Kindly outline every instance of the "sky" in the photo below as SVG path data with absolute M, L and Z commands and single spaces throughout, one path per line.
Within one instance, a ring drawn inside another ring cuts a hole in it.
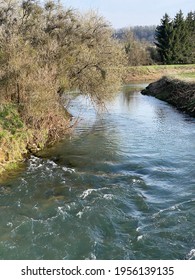
M 97 10 L 98 14 L 104 16 L 111 24 L 115 28 L 119 28 L 140 25 L 144 26 L 147 25 L 156 25 L 160 24 L 160 20 L 166 12 L 173 19 L 175 15 L 181 8 L 185 16 L 189 11 L 195 11 L 195 0 L 61 0 L 65 7 L 71 7 L 79 10 L 83 12 L 90 10 Z

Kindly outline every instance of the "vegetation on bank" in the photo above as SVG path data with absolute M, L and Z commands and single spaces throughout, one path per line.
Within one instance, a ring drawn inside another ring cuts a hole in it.
M 177 108 L 178 109 L 188 114 L 193 117 L 195 117 L 195 81 L 193 82 L 188 82 L 175 79 L 173 79 L 166 77 L 164 77 L 159 80 L 150 84 L 145 88 L 147 89 L 142 90 L 142 94 L 147 95 L 151 95 L 159 99 L 167 102 L 171 104 Z
M 0 110 L 0 174 L 4 169 L 5 165 L 9 162 L 9 166 L 11 165 L 13 168 L 13 164 L 17 161 L 22 160 L 23 156 L 26 152 L 26 148 L 28 141 L 29 136 L 30 138 L 29 131 L 27 134 L 26 129 L 26 128 L 19 114 L 18 113 L 16 106 L 12 104 L 6 104 L 2 105 L 1 103 Z
M 61 96 L 74 89 L 89 96 L 99 106 L 112 94 L 121 83 L 122 73 L 120 69 L 125 60 L 125 54 L 121 45 L 112 38 L 112 30 L 105 19 L 93 12 L 82 14 L 71 9 L 66 9 L 57 2 L 51 1 L 40 4 L 35 0 L 25 0 L 21 1 L 9 0 L 3 0 L 0 4 L 0 160 L 3 169 L 6 164 L 22 158 L 23 154 L 43 147 L 46 143 L 53 142 L 61 138 L 70 126 L 70 116 L 63 104 Z

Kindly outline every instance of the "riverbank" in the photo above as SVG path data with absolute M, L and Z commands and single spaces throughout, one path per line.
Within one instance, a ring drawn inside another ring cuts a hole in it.
M 187 65 L 159 65 L 139 66 L 133 66 L 127 67 L 125 72 L 124 81 L 126 83 L 128 83 L 132 81 L 154 81 L 159 79 L 164 76 L 168 76 L 174 78 L 191 81 L 191 80 L 195 80 L 195 66 L 194 64 L 191 64 Z
M 1 104 L 0 109 L 0 173 L 7 169 L 12 168 L 16 165 L 16 162 L 20 161 L 23 157 L 23 155 L 27 153 L 26 147 L 29 140 L 30 135 L 27 131 L 26 127 L 18 113 L 16 106 L 12 105 L 10 104 Z
M 149 84 L 145 89 L 140 92 L 145 95 L 150 95 L 167 102 L 175 107 L 179 110 L 184 112 L 193 117 L 195 117 L 195 82 L 184 81 L 177 79 L 172 79 L 168 77 L 163 77 L 157 81 Z
M 4 171 L 12 170 L 18 167 L 21 162 L 31 154 L 36 154 L 40 150 L 51 143 L 53 143 L 62 138 L 64 134 L 69 132 L 70 124 L 70 120 L 71 116 L 64 110 L 64 116 L 63 127 L 61 123 L 58 128 L 58 123 L 54 121 L 57 120 L 57 115 L 47 123 L 40 128 L 36 128 L 26 124 L 20 113 L 19 113 L 17 105 L 10 103 L 6 103 L 0 105 L 0 174 L 4 173 Z

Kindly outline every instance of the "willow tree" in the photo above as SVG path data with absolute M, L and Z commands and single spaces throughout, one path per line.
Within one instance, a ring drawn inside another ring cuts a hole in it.
M 88 13 L 80 16 L 79 21 L 80 25 L 79 30 L 80 37 L 77 48 L 74 64 L 70 69 L 69 78 L 73 87 L 77 87 L 83 93 L 87 93 L 96 103 L 100 104 L 104 99 L 109 98 L 111 93 L 116 92 L 117 88 L 121 82 L 122 76 L 122 68 L 124 65 L 125 59 L 125 55 L 120 44 L 112 38 L 112 30 L 107 22 L 100 16 L 93 12 Z
M 39 129 L 44 127 L 48 129 L 48 134 L 57 134 L 67 126 L 63 105 L 60 102 L 60 95 L 72 89 L 77 88 L 81 93 L 89 95 L 97 104 L 100 104 L 114 91 L 121 81 L 122 74 L 121 70 L 124 60 L 124 55 L 121 47 L 112 37 L 112 31 L 108 23 L 100 16 L 93 12 L 83 15 L 71 9 L 65 9 L 61 4 L 50 1 L 41 6 L 36 0 L 25 0 L 21 1 L 9 0 L 3 0 L 0 4 L 0 83 L 1 85 L 0 90 L 4 100 L 17 104 L 18 109 L 27 125 L 35 129 Z

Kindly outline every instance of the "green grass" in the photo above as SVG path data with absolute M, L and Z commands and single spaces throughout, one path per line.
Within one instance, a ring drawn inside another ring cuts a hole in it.
M 24 126 L 24 125 L 21 119 L 17 110 L 16 106 L 12 104 L 1 104 L 0 107 L 0 126 L 1 126 L 3 130 L 7 130 L 8 131 L 12 133 L 10 134 L 15 134 L 18 129 L 22 129 Z M 2 131 L 0 132 L 0 136 L 1 138 Z
M 44 129 L 40 130 L 28 128 L 22 119 L 18 111 L 18 107 L 14 104 L 10 103 L 2 103 L 0 106 L 0 174 L 9 169 L 15 169 L 18 162 L 23 161 L 24 155 L 28 153 L 30 148 L 32 152 L 32 146 L 34 150 L 39 149 L 44 147 L 48 138 L 48 129 Z M 37 143 L 35 143 L 34 137 L 36 135 Z
M 27 131 L 25 125 L 22 120 L 15 105 L 11 103 L 7 104 L 0 104 L 0 173 L 8 169 L 6 168 L 13 169 L 17 166 L 16 162 L 23 159 L 23 154 L 27 153 L 26 147 L 29 136 Z
M 164 76 L 169 76 L 172 78 L 191 80 L 195 80 L 195 64 L 189 64 L 187 65 L 159 65 L 139 66 L 132 66 L 126 67 L 126 79 L 125 77 L 126 82 L 128 82 L 134 80 L 140 81 L 143 80 L 157 80 Z
M 126 67 L 131 70 L 136 69 L 139 71 L 144 72 L 156 71 L 167 70 L 184 70 L 193 69 L 191 70 L 195 71 L 195 64 L 191 64 L 183 65 L 177 64 L 179 65 L 156 65 L 140 66 L 132 66 Z
M 185 73 L 181 73 L 178 75 L 180 78 L 187 79 L 195 79 L 195 72 L 187 72 Z

